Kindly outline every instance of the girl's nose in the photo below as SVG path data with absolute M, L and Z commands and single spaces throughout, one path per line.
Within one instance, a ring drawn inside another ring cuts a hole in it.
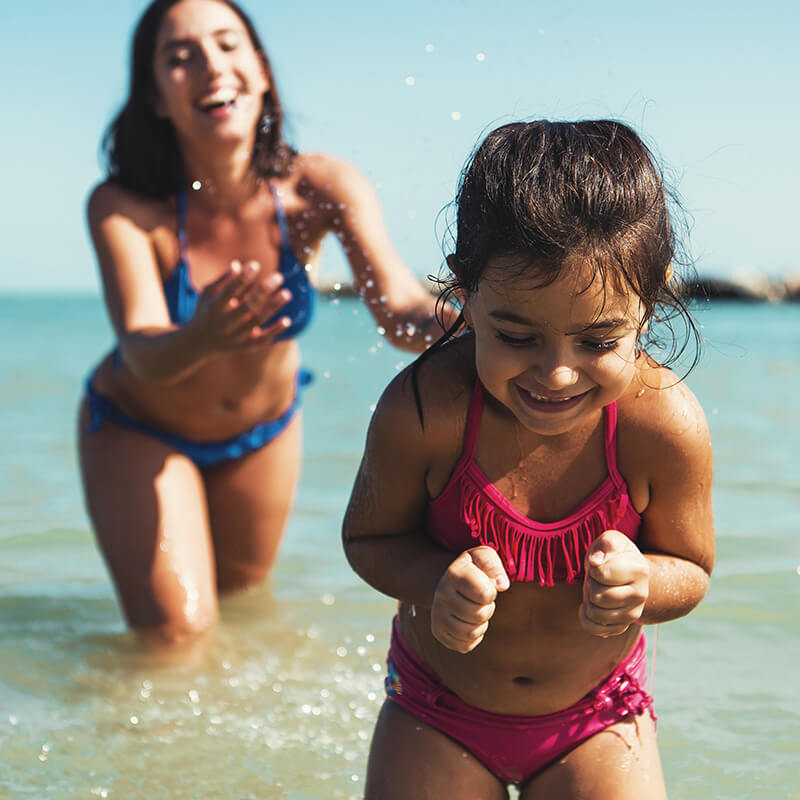
M 542 387 L 554 392 L 562 391 L 576 384 L 579 378 L 578 370 L 566 359 L 564 353 L 552 351 L 543 355 L 535 369 L 536 380 L 540 383 Z

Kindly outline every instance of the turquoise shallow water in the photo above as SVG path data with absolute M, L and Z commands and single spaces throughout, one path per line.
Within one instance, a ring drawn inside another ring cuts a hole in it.
M 86 523 L 75 466 L 74 414 L 83 375 L 111 340 L 99 298 L 0 296 L 0 694 L 0 797 L 63 800 L 70 798 L 280 798 L 325 800 L 360 796 L 369 737 L 381 701 L 383 665 L 393 604 L 360 583 L 346 564 L 339 543 L 339 527 L 371 409 L 383 385 L 409 357 L 382 345 L 366 312 L 354 301 L 322 303 L 317 325 L 303 339 L 305 360 L 318 377 L 305 396 L 306 449 L 303 483 L 278 568 L 269 585 L 225 603 L 222 623 L 209 653 L 178 663 L 143 659 L 124 630 L 111 587 Z M 660 626 L 655 676 L 660 748 L 671 799 L 800 798 L 800 476 L 798 404 L 800 393 L 800 306 L 717 304 L 698 310 L 707 340 L 705 356 L 688 381 L 707 411 L 716 453 L 715 500 L 719 556 L 708 598 L 688 618 Z

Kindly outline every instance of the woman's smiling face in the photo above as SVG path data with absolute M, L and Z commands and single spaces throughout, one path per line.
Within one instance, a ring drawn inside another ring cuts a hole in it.
M 577 257 L 569 258 L 560 277 L 549 285 L 537 285 L 534 266 L 529 279 L 519 271 L 520 257 L 504 256 L 490 259 L 477 290 L 465 299 L 464 310 L 467 321 L 475 332 L 477 370 L 485 389 L 509 410 L 525 428 L 543 435 L 559 435 L 623 395 L 636 374 L 636 346 L 644 315 L 635 293 L 615 291 L 610 281 L 604 284 L 591 265 Z
M 156 91 L 154 106 L 157 115 L 171 121 L 180 140 L 213 137 L 236 140 L 252 139 L 261 114 L 264 93 L 270 88 L 264 63 L 254 46 L 243 22 L 233 9 L 219 0 L 181 0 L 167 11 L 161 23 L 156 41 L 153 69 Z

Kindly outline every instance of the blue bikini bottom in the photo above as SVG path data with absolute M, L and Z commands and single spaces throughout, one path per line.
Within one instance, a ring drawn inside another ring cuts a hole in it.
M 231 438 L 219 441 L 197 442 L 179 437 L 138 421 L 119 410 L 109 398 L 97 392 L 92 386 L 93 372 L 86 380 L 85 387 L 89 416 L 86 433 L 95 433 L 108 420 L 127 428 L 156 438 L 191 459 L 198 468 L 210 467 L 227 460 L 238 459 L 265 446 L 277 437 L 287 426 L 300 405 L 300 389 L 310 383 L 313 377 L 311 372 L 302 368 L 298 373 L 295 395 L 291 406 L 274 420 L 257 424 L 248 430 Z

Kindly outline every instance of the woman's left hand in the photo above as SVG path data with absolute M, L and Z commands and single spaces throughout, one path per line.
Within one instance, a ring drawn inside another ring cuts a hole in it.
M 579 609 L 579 620 L 582 627 L 588 633 L 603 637 L 620 635 L 641 618 L 649 592 L 649 562 L 633 542 L 621 532 L 614 530 L 607 530 L 592 543 L 585 557 L 585 573 L 583 587 L 583 601 Z

